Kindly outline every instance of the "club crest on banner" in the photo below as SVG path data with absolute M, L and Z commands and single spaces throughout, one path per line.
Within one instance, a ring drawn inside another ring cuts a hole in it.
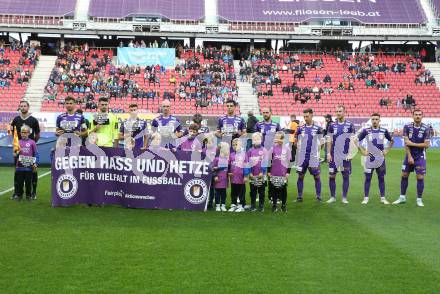
M 185 197 L 187 201 L 188 201 L 192 204 L 199 204 L 203 203 L 206 199 L 208 194 L 208 188 L 204 180 L 198 179 L 192 179 L 185 185 L 184 192 Z
M 68 199 L 72 198 L 76 195 L 78 188 L 78 184 L 77 180 L 73 175 L 65 174 L 63 175 L 62 175 L 58 178 L 56 188 L 60 198 L 64 199 Z

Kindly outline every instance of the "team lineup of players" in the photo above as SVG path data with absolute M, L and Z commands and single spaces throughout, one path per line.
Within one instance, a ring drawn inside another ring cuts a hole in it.
M 280 201 L 282 210 L 286 212 L 287 190 L 288 181 L 292 167 L 298 173 L 296 202 L 303 202 L 304 178 L 307 172 L 314 178 L 316 199 L 321 202 L 320 154 L 322 145 L 326 144 L 329 175 L 330 199 L 326 202 L 331 203 L 336 202 L 336 176 L 339 171 L 342 177 L 342 203 L 347 204 L 350 176 L 352 169 L 351 160 L 358 149 L 365 157 L 364 169 L 365 175 L 363 205 L 368 203 L 371 180 L 374 172 L 378 175 L 380 201 L 384 204 L 390 204 L 385 197 L 386 156 L 394 143 L 392 135 L 384 128 L 380 127 L 380 114 L 374 113 L 371 117 L 371 126 L 356 133 L 353 124 L 345 118 L 345 108 L 341 105 L 336 108 L 336 121 L 330 124 L 325 135 L 322 127 L 313 122 L 313 109 L 303 110 L 304 124 L 287 131 L 288 137 L 277 122 L 272 121 L 270 108 L 262 109 L 263 120 L 256 125 L 255 132 L 251 135 L 252 147 L 246 148 L 247 137 L 244 118 L 236 115 L 236 103 L 231 100 L 226 102 L 227 114 L 219 118 L 217 129 L 211 132 L 206 126 L 202 126 L 202 117 L 198 114 L 194 115 L 192 124 L 184 131 L 178 118 L 171 114 L 170 101 L 163 101 L 161 114 L 153 120 L 149 130 L 146 122 L 138 117 L 136 104 L 130 105 L 130 118 L 119 124 L 115 115 L 109 113 L 109 100 L 105 98 L 99 99 L 98 110 L 88 127 L 82 114 L 76 112 L 73 98 L 67 97 L 65 101 L 66 111 L 58 117 L 56 134 L 61 138 L 68 133 L 74 137 L 83 138 L 88 136 L 88 144 L 94 144 L 105 147 L 117 147 L 120 141 L 125 141 L 125 148 L 137 148 L 144 150 L 151 148 L 166 148 L 174 150 L 195 151 L 202 151 L 205 160 L 210 160 L 213 172 L 213 176 L 208 206 L 219 211 L 226 211 L 227 187 L 231 188 L 231 206 L 229 211 L 264 210 L 266 187 L 272 204 L 272 210 L 277 212 Z M 422 198 L 426 168 L 425 150 L 429 147 L 430 128 L 422 122 L 423 111 L 416 109 L 413 113 L 413 122 L 405 125 L 403 132 L 406 153 L 402 168 L 401 183 L 401 194 L 394 204 L 405 203 L 409 173 L 415 171 L 417 179 L 417 206 L 423 206 Z M 251 204 L 246 206 L 246 182 L 249 182 Z M 65 139 L 59 141 L 58 146 L 72 144 Z

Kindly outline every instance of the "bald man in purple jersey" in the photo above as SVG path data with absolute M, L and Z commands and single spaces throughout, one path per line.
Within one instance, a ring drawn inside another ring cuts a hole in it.
M 350 144 L 355 132 L 354 125 L 349 121 L 345 119 L 345 108 L 343 105 L 339 105 L 336 110 L 336 114 L 337 118 L 335 122 L 331 123 L 328 128 L 327 139 L 327 148 L 328 152 L 327 159 L 329 166 L 329 178 L 330 198 L 326 203 L 332 203 L 336 202 L 336 175 L 339 170 L 343 178 L 342 197 L 342 201 L 344 204 L 348 204 L 347 196 L 349 188 L 349 179 L 351 172 L 351 159 L 349 159 L 349 154 Z
M 176 149 L 176 139 L 182 137 L 183 134 L 181 124 L 178 118 L 172 115 L 171 114 L 171 104 L 169 100 L 164 100 L 162 103 L 162 114 L 155 118 L 152 122 L 152 128 L 153 132 L 158 132 L 162 136 L 162 140 L 161 145 L 166 148 L 172 149 Z

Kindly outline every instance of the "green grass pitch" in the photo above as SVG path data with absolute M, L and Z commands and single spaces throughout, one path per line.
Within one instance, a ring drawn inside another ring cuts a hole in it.
M 338 200 L 337 204 L 315 203 L 313 181 L 310 175 L 306 176 L 304 203 L 292 203 L 296 193 L 296 174 L 289 183 L 288 214 L 270 212 L 268 204 L 264 213 L 238 213 L 150 211 L 115 207 L 92 208 L 81 206 L 66 208 L 52 208 L 50 204 L 50 176 L 43 177 L 39 183 L 38 199 L 34 202 L 16 202 L 9 199 L 10 193 L 0 196 L 0 293 L 143 293 L 150 292 L 171 293 L 431 293 L 440 293 L 440 201 L 439 196 L 440 150 L 428 150 L 428 173 L 425 184 L 425 208 L 415 206 L 415 177 L 411 174 L 407 205 L 385 206 L 379 203 L 377 178 L 373 179 L 369 205 L 362 207 L 363 177 L 359 157 L 354 158 L 349 197 L 350 204 L 345 206 L 340 201 L 341 183 L 338 175 Z M 400 172 L 403 156 L 403 150 L 393 150 L 387 157 L 387 200 L 396 200 L 400 191 Z M 0 192 L 12 185 L 12 168 L 0 167 Z M 324 201 L 328 199 L 327 167 L 323 166 L 322 173 Z

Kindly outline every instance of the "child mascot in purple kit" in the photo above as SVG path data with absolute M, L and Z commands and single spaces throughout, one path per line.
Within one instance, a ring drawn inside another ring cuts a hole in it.
M 212 163 L 212 169 L 215 174 L 214 178 L 215 192 L 215 198 L 216 210 L 217 212 L 221 211 L 223 212 L 227 211 L 225 203 L 226 203 L 226 195 L 229 182 L 228 172 L 230 151 L 230 145 L 224 141 L 219 144 L 219 154 L 215 158 Z
M 246 201 L 245 202 L 246 187 L 246 183 L 248 180 L 247 176 L 246 161 L 246 153 L 243 147 L 243 144 L 240 138 L 235 138 L 232 142 L 233 152 L 231 152 L 230 157 L 229 174 L 231 185 L 231 206 L 228 212 L 241 212 L 245 211 Z M 239 199 L 240 203 L 238 206 L 237 199 Z
M 247 154 L 247 158 L 248 170 L 250 185 L 251 211 L 256 211 L 256 198 L 258 193 L 259 199 L 259 205 L 258 210 L 262 212 L 264 211 L 265 190 L 267 171 L 267 151 L 262 145 L 262 137 L 261 133 L 253 133 L 252 138 L 252 147 L 248 150 Z
M 180 150 L 184 151 L 201 152 L 202 150 L 202 144 L 199 139 L 198 137 L 199 133 L 199 126 L 195 124 L 191 124 L 188 129 L 188 134 L 178 139 L 177 138 L 178 144 L 178 145 L 177 149 Z
M 270 192 L 273 206 L 272 207 L 272 212 L 277 212 L 278 210 L 277 204 L 278 200 L 281 200 L 281 208 L 283 212 L 287 211 L 286 205 L 287 199 L 287 184 L 290 173 L 290 169 L 291 151 L 289 142 L 285 143 L 284 140 L 285 136 L 284 132 L 276 132 L 274 140 L 274 145 L 269 152 L 271 160 L 270 166 L 268 170 L 268 174 L 269 180 L 272 185 L 272 188 Z
M 19 141 L 19 150 L 14 151 L 14 157 L 16 157 L 16 168 L 15 175 L 16 179 L 15 186 L 15 190 L 17 194 L 16 200 L 20 202 L 23 198 L 24 188 L 25 187 L 26 200 L 31 201 L 32 191 L 32 181 L 33 173 L 36 172 L 39 161 L 39 155 L 37 149 L 36 143 L 29 138 L 30 132 L 30 127 L 24 124 L 21 128 L 21 138 Z

